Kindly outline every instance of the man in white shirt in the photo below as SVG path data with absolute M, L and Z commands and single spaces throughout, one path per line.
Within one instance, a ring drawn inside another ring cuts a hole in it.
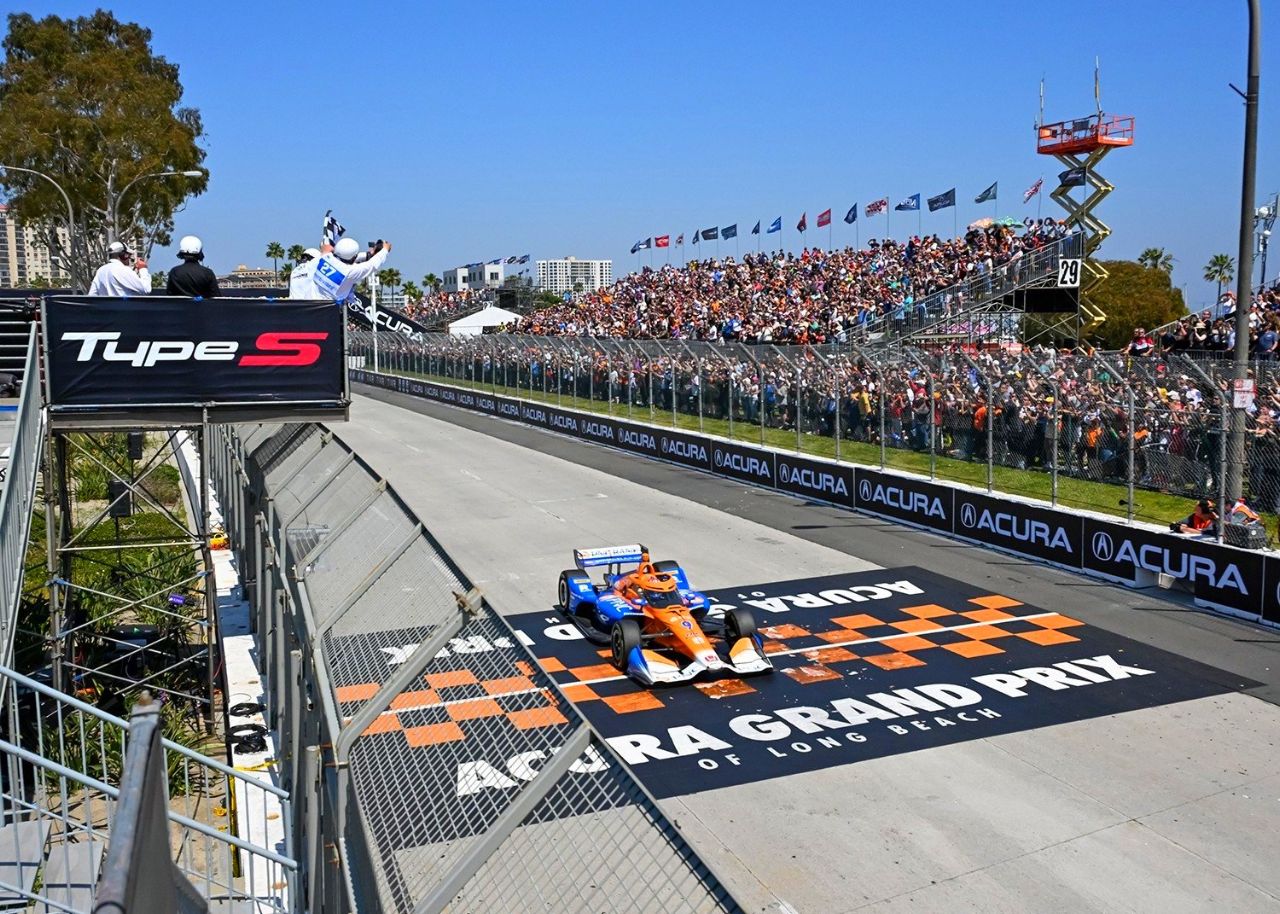
M 320 251 L 315 248 L 307 248 L 304 252 L 303 257 L 294 267 L 290 274 L 289 285 L 289 299 L 315 299 L 321 297 L 314 287 L 312 280 L 317 260 L 322 256 Z
M 345 303 L 352 293 L 356 285 L 379 270 L 385 262 L 391 247 L 390 242 L 382 242 L 366 260 L 357 263 L 361 250 L 358 242 L 350 238 L 341 238 L 332 250 L 323 254 L 316 260 L 311 279 L 317 298 L 328 299 L 340 304 Z
M 114 241 L 108 247 L 108 261 L 98 269 L 90 286 L 89 295 L 100 296 L 121 297 L 135 295 L 149 295 L 152 290 L 152 283 L 145 259 L 137 258 L 122 242 Z

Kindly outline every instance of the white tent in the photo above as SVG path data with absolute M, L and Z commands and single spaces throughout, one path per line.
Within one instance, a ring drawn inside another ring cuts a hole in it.
M 485 328 L 512 323 L 518 319 L 519 315 L 511 311 L 491 305 L 482 310 L 452 322 L 448 324 L 448 332 L 453 335 L 468 336 L 481 334 Z

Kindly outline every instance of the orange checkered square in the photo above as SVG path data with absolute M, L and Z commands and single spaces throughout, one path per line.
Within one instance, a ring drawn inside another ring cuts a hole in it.
M 463 732 L 456 722 L 450 721 L 409 728 L 404 730 L 406 740 L 410 746 L 421 747 L 465 739 Z
M 1001 611 L 997 609 L 984 609 L 980 610 L 967 611 L 959 614 L 974 621 L 995 623 L 1007 621 L 1017 618 L 1016 616 Z
M 475 699 L 451 703 L 447 708 L 448 714 L 453 720 L 459 721 L 502 715 L 503 711 L 496 701 L 492 699 Z
M 875 626 L 883 624 L 881 620 L 866 614 L 859 614 L 850 616 L 836 617 L 831 620 L 834 623 L 848 629 L 855 629 Z
M 474 673 L 469 670 L 455 670 L 438 673 L 427 673 L 425 678 L 429 686 L 435 689 L 474 684 L 478 681 Z
M 565 697 L 570 701 L 574 703 L 592 700 L 599 699 L 600 697 L 591 686 L 581 683 L 572 683 L 562 686 Z
M 1020 633 L 1016 636 L 1031 642 L 1044 646 L 1078 641 L 1080 639 L 1060 631 L 1049 629 Z
M 658 709 L 663 706 L 661 700 L 648 691 L 603 697 L 602 701 L 616 713 L 621 714 L 632 713 L 638 711 Z
M 757 690 L 741 679 L 722 679 L 711 682 L 701 683 L 695 683 L 694 686 L 705 695 L 714 699 L 753 693 Z
M 782 670 L 783 674 L 788 676 L 800 684 L 809 684 L 843 678 L 841 674 L 823 665 L 807 665 L 794 667 Z
M 538 663 L 546 673 L 554 673 L 564 671 L 566 668 L 563 662 L 557 658 L 553 657 L 538 658 Z
M 611 664 L 600 664 L 589 666 L 572 668 L 568 671 L 581 681 L 609 678 L 620 675 L 619 670 Z
M 1083 622 L 1055 613 L 1055 614 L 1032 620 L 1036 624 L 1041 627 L 1047 629 L 1058 629 L 1083 625 Z
M 858 659 L 858 655 L 842 647 L 829 647 L 827 648 L 816 648 L 810 651 L 806 651 L 802 654 L 806 659 L 819 664 L 846 662 Z
M 977 625 L 962 629 L 961 630 L 964 635 L 975 640 L 985 640 L 1006 637 L 1011 637 L 1012 633 L 1000 628 L 995 625 L 988 624 L 986 625 Z
M 375 683 L 367 683 L 341 686 L 335 690 L 337 701 L 341 702 L 365 701 L 371 698 L 377 693 L 379 686 Z
M 936 631 L 941 627 L 938 623 L 925 619 L 914 619 L 895 623 L 891 623 L 892 627 L 908 633 L 917 633 L 925 631 Z
M 390 713 L 384 713 L 378 717 L 364 730 L 362 735 L 367 735 L 392 732 L 402 730 L 398 715 Z
M 1003 653 L 1003 649 L 985 641 L 968 641 L 951 644 L 941 645 L 944 649 L 963 657 L 971 658 Z
M 403 692 L 395 697 L 390 704 L 390 710 L 403 710 L 439 704 L 440 700 L 437 691 L 430 689 Z
M 534 688 L 534 683 L 526 676 L 521 675 L 485 681 L 480 683 L 483 689 L 490 695 L 500 695 L 530 690 Z
M 925 661 L 919 659 L 910 654 L 904 653 L 892 653 L 864 658 L 867 662 L 886 670 L 893 670 L 926 665 Z
M 1002 609 L 1024 605 L 1019 601 L 1000 595 L 990 595 L 982 597 L 973 598 L 968 601 L 969 602 L 987 609 Z
M 885 646 L 895 651 L 903 652 L 933 648 L 937 645 L 923 637 L 912 635 L 905 635 L 886 639 L 882 642 Z
M 779 640 L 808 636 L 810 632 L 799 626 L 792 624 L 784 624 L 780 625 L 764 627 L 759 629 L 760 634 L 772 639 Z
M 514 726 L 521 730 L 532 729 L 566 723 L 567 719 L 560 711 L 553 707 L 544 707 L 508 712 L 507 716 Z
M 952 615 L 954 611 L 945 607 L 935 604 L 923 604 L 925 605 L 903 608 L 902 613 L 915 616 L 921 619 L 931 619 L 947 615 Z

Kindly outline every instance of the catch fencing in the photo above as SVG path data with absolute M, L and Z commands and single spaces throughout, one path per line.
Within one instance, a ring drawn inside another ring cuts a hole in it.
M 18 608 L 22 590 L 29 531 L 35 505 L 36 487 L 44 438 L 38 367 L 37 328 L 33 323 L 28 330 L 26 354 L 22 374 L 23 380 L 13 421 L 7 462 L 0 461 L 0 666 L 11 663 Z
M 394 490 L 332 432 L 313 424 L 214 427 L 211 466 L 252 611 L 282 781 L 294 800 L 292 835 L 301 859 L 301 909 L 315 912 L 697 912 L 740 911 L 737 903 L 577 710 Z
M 896 469 L 1068 507 L 1161 524 L 1188 516 L 1197 498 L 1223 501 L 1229 448 L 1223 447 L 1233 402 L 1228 376 L 1192 359 L 1136 359 L 1113 354 L 1076 355 L 1038 349 L 945 352 L 907 347 L 720 345 L 678 340 L 621 340 L 497 334 L 463 337 L 435 334 L 418 341 L 381 333 L 377 368 L 403 376 L 444 381 L 467 388 L 874 467 Z M 1272 530 L 1280 504 L 1280 431 L 1266 408 L 1247 415 L 1245 497 Z M 1275 402 L 1280 379 L 1265 362 L 1251 368 L 1262 404 Z M 375 365 L 371 334 L 354 333 L 351 353 L 371 368 Z

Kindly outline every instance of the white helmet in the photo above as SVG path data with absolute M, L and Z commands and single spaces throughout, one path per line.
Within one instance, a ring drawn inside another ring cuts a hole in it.
M 321 252 L 317 249 L 313 247 L 309 247 L 304 250 L 303 255 L 302 262 L 306 262 L 310 260 L 316 259 L 321 256 Z
M 360 246 L 358 242 L 351 238 L 343 238 L 337 241 L 333 252 L 336 257 L 341 260 L 349 263 L 354 261 L 360 251 Z
M 202 242 L 199 237 L 192 235 L 185 235 L 180 240 L 178 250 L 178 254 L 198 255 L 202 253 Z
M 110 243 L 107 249 L 108 258 L 114 258 L 126 255 L 132 253 L 126 244 L 120 241 L 115 241 Z

